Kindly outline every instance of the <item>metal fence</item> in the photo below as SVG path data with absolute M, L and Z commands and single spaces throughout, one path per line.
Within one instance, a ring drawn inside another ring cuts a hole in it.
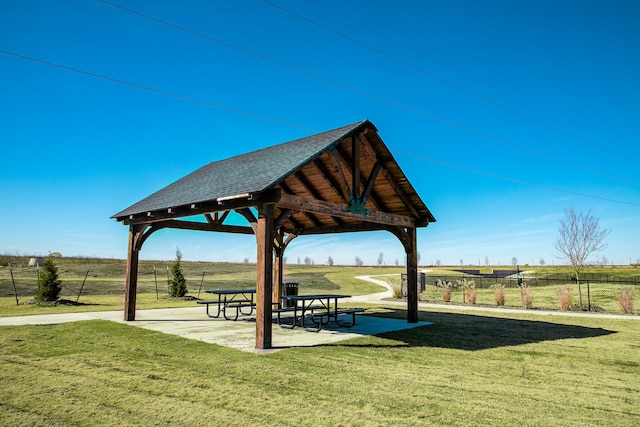
M 425 279 L 425 286 L 421 294 L 421 300 L 428 302 L 442 302 L 442 284 L 450 283 L 453 303 L 465 303 L 465 291 L 462 280 L 473 280 L 478 297 L 478 304 L 487 305 L 495 305 L 494 294 L 495 285 L 502 285 L 510 298 L 510 304 L 506 306 L 521 306 L 520 291 L 523 286 L 529 288 L 534 300 L 532 308 L 543 309 L 559 309 L 559 288 L 569 288 L 573 302 L 570 309 L 577 310 L 618 313 L 622 311 L 620 299 L 623 290 L 629 290 L 632 297 L 640 295 L 640 276 L 621 277 L 602 274 L 590 274 L 581 275 L 580 286 L 571 275 L 563 274 L 553 274 L 540 277 L 521 276 L 513 275 L 501 278 L 465 274 L 459 275 L 427 275 Z

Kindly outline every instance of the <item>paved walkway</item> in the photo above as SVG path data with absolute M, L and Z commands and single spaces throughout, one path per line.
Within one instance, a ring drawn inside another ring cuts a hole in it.
M 241 350 L 261 353 L 270 351 L 255 350 L 255 318 L 247 317 L 248 320 L 229 321 L 222 319 L 207 318 L 204 307 L 190 307 L 184 308 L 139 310 L 136 313 L 136 321 L 124 321 L 123 311 L 113 311 L 57 314 L 7 317 L 0 317 L 0 326 L 21 325 L 56 324 L 79 321 L 94 320 L 106 320 L 183 337 L 221 345 Z M 308 332 L 300 328 L 289 329 L 281 328 L 274 324 L 272 338 L 274 350 L 297 347 L 306 347 L 332 343 L 352 338 L 417 327 L 429 324 L 429 321 L 410 324 L 403 320 L 389 319 L 367 316 L 359 316 L 355 325 L 351 328 L 338 328 L 330 324 L 319 332 Z

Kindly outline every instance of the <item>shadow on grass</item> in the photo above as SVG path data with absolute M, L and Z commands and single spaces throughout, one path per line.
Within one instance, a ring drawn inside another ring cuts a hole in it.
M 539 321 L 489 317 L 468 314 L 448 313 L 428 313 L 427 318 L 420 319 L 433 322 L 433 324 L 409 329 L 377 334 L 378 337 L 404 342 L 409 347 L 436 347 L 474 351 L 501 347 L 514 346 L 525 344 L 574 338 L 590 338 L 608 335 L 616 332 L 604 329 Z M 389 313 L 391 318 L 406 318 L 406 311 L 397 310 L 397 313 Z

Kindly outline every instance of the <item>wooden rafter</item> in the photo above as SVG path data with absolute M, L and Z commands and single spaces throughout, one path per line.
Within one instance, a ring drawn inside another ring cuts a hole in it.
M 404 191 L 400 186 L 397 181 L 393 176 L 388 170 L 384 169 L 383 171 L 385 175 L 385 177 L 393 188 L 397 195 L 400 197 L 408 211 L 415 217 L 419 217 L 419 216 L 413 205 Z
M 373 203 L 377 210 L 388 211 L 386 205 L 381 198 L 376 195 L 372 190 L 369 196 L 369 200 Z M 343 150 L 337 150 L 337 154 L 348 168 L 351 163 L 347 160 L 346 153 L 343 152 Z M 353 171 L 349 168 L 349 171 L 351 172 Z
M 350 167 L 352 171 L 352 189 L 353 197 L 359 199 L 357 200 L 359 203 L 360 193 L 359 189 L 361 185 L 360 176 L 360 165 L 359 167 L 360 159 L 360 145 L 357 136 L 354 134 L 351 139 L 352 141 L 352 149 L 351 162 Z
M 214 224 L 219 224 L 219 225 L 223 224 L 223 223 L 227 217 L 229 215 L 230 211 L 225 211 L 223 212 L 214 212 L 213 214 L 213 218 L 211 213 L 205 213 L 204 215 L 207 221 L 208 222 Z
M 297 171 L 294 175 L 311 195 L 312 195 L 314 199 L 322 200 L 324 198 L 320 194 L 310 182 L 306 177 L 302 171 Z M 331 218 L 335 223 L 340 224 L 344 222 L 338 217 L 332 216 Z
M 349 203 L 349 199 L 348 195 L 343 192 L 340 184 L 333 177 L 329 170 L 325 166 L 320 159 L 315 159 L 313 163 L 318 170 L 329 185 L 339 197 L 341 197 L 345 203 Z
M 342 157 L 338 151 L 337 152 L 337 146 L 332 148 L 331 152 L 331 156 L 335 169 L 338 174 L 339 183 L 339 187 L 342 191 L 344 199 L 348 201 L 352 193 L 350 189 L 343 170 L 340 164 L 340 160 L 344 161 Z
M 322 222 L 311 212 L 306 211 L 302 211 L 302 212 L 305 216 L 310 221 L 316 226 L 320 225 Z M 289 194 L 294 194 L 294 193 L 285 183 L 281 183 L 282 190 L 286 193 Z
M 275 220 L 275 229 L 277 230 L 281 228 L 285 221 L 289 220 L 294 213 L 296 212 L 290 209 L 284 209 L 278 216 Z
M 381 167 L 379 163 L 375 163 L 367 181 L 364 189 L 360 197 L 364 202 L 368 199 L 371 194 L 376 180 Z
M 382 170 L 386 178 L 396 193 L 400 198 L 405 206 L 412 216 L 417 217 L 421 217 L 415 209 L 413 204 L 405 192 L 401 187 L 393 175 L 382 165 Z M 362 134 L 361 140 L 366 150 L 373 159 L 377 160 L 376 152 L 368 138 Z

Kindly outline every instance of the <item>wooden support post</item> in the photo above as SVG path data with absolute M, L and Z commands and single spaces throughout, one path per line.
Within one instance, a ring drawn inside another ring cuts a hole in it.
M 416 228 L 408 228 L 406 231 L 408 239 L 406 248 L 407 262 L 407 319 L 409 323 L 414 323 L 418 322 L 418 293 L 417 270 L 417 232 Z
M 125 321 L 133 321 L 135 319 L 137 288 L 138 262 L 139 252 L 140 249 L 137 244 L 139 238 L 145 227 L 141 227 L 137 225 L 130 225 L 128 244 L 128 252 L 126 268 L 125 287 L 124 318 Z
M 259 214 L 256 233 L 257 245 L 257 265 L 256 308 L 256 348 L 261 349 L 268 349 L 272 348 L 272 300 L 273 278 L 273 261 L 274 235 L 274 209 L 273 205 L 261 205 L 258 210 Z
M 274 252 L 275 256 L 274 269 L 274 277 L 272 303 L 280 303 L 280 298 L 282 294 L 282 288 L 284 272 L 284 263 L 283 259 L 285 247 L 284 242 L 284 237 L 282 231 L 277 231 L 275 238 Z

